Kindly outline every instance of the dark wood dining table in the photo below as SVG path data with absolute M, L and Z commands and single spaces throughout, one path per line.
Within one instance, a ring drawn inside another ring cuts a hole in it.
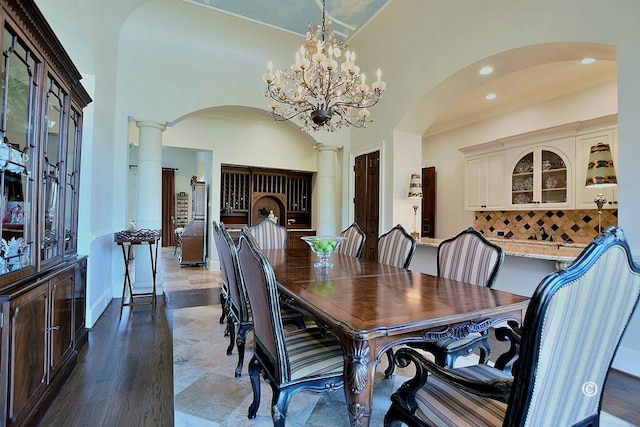
M 313 317 L 317 323 L 327 328 L 339 339 L 345 351 L 344 381 L 350 426 L 368 426 L 372 410 L 373 382 L 377 364 L 388 348 L 405 343 L 439 340 L 452 337 L 461 338 L 472 332 L 484 331 L 507 320 L 520 321 L 529 301 L 527 297 L 459 282 L 431 275 L 333 253 L 330 260 L 334 268 L 315 268 L 316 255 L 306 249 L 264 250 L 273 267 L 281 296 L 285 303 L 303 310 Z

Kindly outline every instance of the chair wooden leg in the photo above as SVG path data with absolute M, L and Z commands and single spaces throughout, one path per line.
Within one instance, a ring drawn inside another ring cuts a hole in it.
M 384 371 L 385 379 L 388 379 L 394 374 L 395 370 L 395 359 L 394 354 L 392 349 L 388 349 L 386 353 L 388 361 L 388 366 L 386 370 Z
M 249 363 L 249 374 L 253 392 L 253 401 L 250 406 L 248 412 L 248 419 L 255 419 L 260 403 L 260 369 L 261 371 L 260 365 L 257 359 L 254 356 Z
M 234 323 L 231 315 L 227 315 L 227 335 L 229 335 L 229 345 L 226 350 L 226 354 L 231 356 L 235 343 L 235 325 Z
M 279 389 L 272 385 L 272 403 L 271 407 L 272 411 L 272 419 L 274 427 L 285 427 L 286 421 L 286 415 L 288 404 L 290 399 L 290 395 L 288 391 Z
M 404 418 L 401 410 L 397 408 L 396 404 L 393 401 L 384 418 L 384 427 L 393 427 L 397 425 L 403 425 L 398 423 Z
M 495 367 L 509 374 L 513 375 L 519 358 L 520 348 L 520 341 L 516 339 L 518 332 L 514 332 L 506 327 L 502 327 L 495 330 L 496 338 L 500 341 L 509 341 L 511 344 L 509 350 L 497 358 L 495 362 Z
M 235 372 L 235 377 L 238 378 L 241 376 L 242 369 L 244 361 L 245 349 L 246 337 L 248 333 L 252 328 L 252 327 L 248 325 L 244 325 L 239 328 L 238 335 L 236 340 L 236 344 L 238 351 L 238 363 Z
M 480 344 L 479 348 L 480 352 L 480 358 L 479 363 L 486 364 L 490 359 L 491 353 L 491 349 L 487 341 L 483 342 L 485 343 Z
M 221 289 L 219 297 L 220 303 L 222 308 L 222 312 L 219 321 L 220 324 L 223 324 L 225 318 L 228 311 L 228 305 L 227 298 L 224 294 L 223 290 Z

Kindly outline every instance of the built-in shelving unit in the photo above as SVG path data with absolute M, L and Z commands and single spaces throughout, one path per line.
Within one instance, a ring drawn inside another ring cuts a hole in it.
M 276 218 L 276 222 L 290 229 L 311 229 L 312 199 L 311 195 L 313 174 L 309 172 L 303 172 L 232 165 L 224 165 L 221 172 L 221 205 L 220 220 L 230 228 L 240 228 L 244 226 L 257 224 L 272 213 Z
M 175 228 L 185 227 L 189 221 L 189 195 L 185 192 L 178 192 L 176 195 L 176 201 L 175 224 Z

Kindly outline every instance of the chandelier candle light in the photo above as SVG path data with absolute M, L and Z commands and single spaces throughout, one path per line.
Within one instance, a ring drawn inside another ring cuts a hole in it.
M 409 186 L 408 197 L 413 201 L 414 219 L 414 228 L 411 234 L 414 238 L 419 238 L 420 234 L 417 230 L 417 211 L 419 206 L 419 202 L 423 197 L 420 174 L 418 173 L 413 173 L 411 176 Z
M 355 53 L 349 50 L 343 55 L 344 45 L 340 42 L 329 36 L 329 27 L 325 24 L 326 6 L 323 0 L 322 25 L 317 27 L 310 23 L 305 42 L 296 54 L 295 63 L 286 69 L 273 72 L 273 64 L 269 62 L 267 73 L 262 76 L 267 85 L 265 96 L 272 99 L 270 106 L 271 112 L 276 121 L 284 121 L 297 117 L 302 123 L 302 130 L 327 130 L 332 132 L 343 127 L 366 128 L 367 123 L 371 123 L 369 108 L 377 104 L 387 84 L 381 80 L 381 70 L 377 69 L 377 80 L 369 86 L 366 82 L 366 76 L 355 63 Z M 342 64 L 337 64 L 342 56 Z
M 590 152 L 585 185 L 587 187 L 601 188 L 615 186 L 618 184 L 610 148 L 609 144 L 598 143 L 590 148 Z M 598 233 L 602 233 L 601 226 L 602 207 L 607 201 L 603 193 L 598 193 L 594 201 L 596 203 L 598 211 Z

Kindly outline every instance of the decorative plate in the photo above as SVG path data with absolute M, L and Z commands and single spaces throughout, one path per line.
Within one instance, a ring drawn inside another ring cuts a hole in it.
M 524 189 L 524 185 L 525 181 L 521 178 L 515 178 L 512 183 L 512 190 L 517 191 L 525 190 Z
M 547 177 L 545 181 L 545 186 L 547 189 L 551 189 L 556 188 L 556 187 L 558 183 L 558 179 L 555 175 L 551 175 Z
M 514 199 L 514 204 L 526 204 L 530 203 L 530 199 L 528 195 L 524 194 L 518 194 Z
M 531 177 L 524 179 L 523 188 L 523 190 L 532 190 L 533 188 L 533 178 Z
M 525 173 L 530 172 L 533 170 L 533 166 L 530 162 L 526 161 L 520 161 L 515 167 L 516 174 L 517 173 Z

